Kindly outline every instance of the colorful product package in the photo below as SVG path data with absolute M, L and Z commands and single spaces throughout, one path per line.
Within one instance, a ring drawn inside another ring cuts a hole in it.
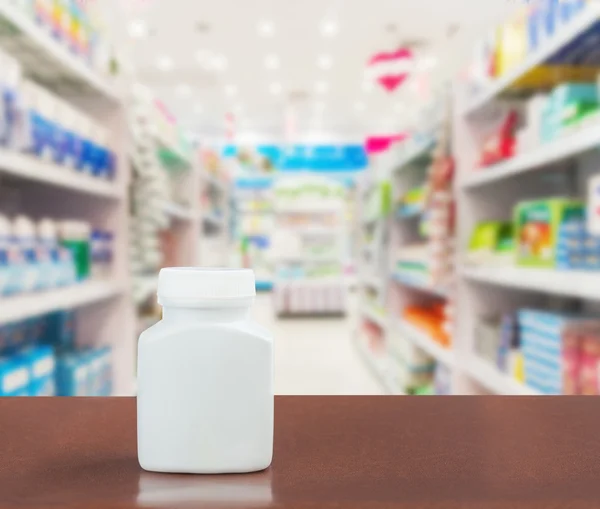
M 561 224 L 574 216 L 581 216 L 584 212 L 584 205 L 581 201 L 564 199 L 551 199 L 520 203 L 515 209 L 516 265 L 545 268 L 557 268 L 557 244 Z
M 24 364 L 28 366 L 29 374 L 29 396 L 51 396 L 55 395 L 55 360 L 52 348 L 48 346 L 34 346 L 20 352 L 17 356 Z
M 28 365 L 20 359 L 12 357 L 10 358 L 5 357 L 0 359 L 0 396 L 28 396 L 30 378 Z

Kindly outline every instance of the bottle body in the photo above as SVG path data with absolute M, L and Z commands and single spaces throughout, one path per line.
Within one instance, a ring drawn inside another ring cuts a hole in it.
M 193 310 L 169 314 L 165 308 L 165 318 L 141 335 L 138 350 L 138 453 L 140 464 L 145 470 L 180 473 L 241 473 L 262 470 L 271 464 L 273 443 L 273 360 L 272 341 L 267 332 L 246 320 L 245 312 L 235 315 Z

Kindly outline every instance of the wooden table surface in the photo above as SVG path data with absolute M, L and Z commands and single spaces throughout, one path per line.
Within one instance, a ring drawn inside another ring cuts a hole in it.
M 0 507 L 166 507 L 308 507 L 501 508 L 527 508 L 600 507 L 600 398 L 408 397 L 277 397 L 274 461 L 270 470 L 256 474 L 217 476 L 170 475 L 143 472 L 136 461 L 136 399 L 124 398 L 0 398 Z

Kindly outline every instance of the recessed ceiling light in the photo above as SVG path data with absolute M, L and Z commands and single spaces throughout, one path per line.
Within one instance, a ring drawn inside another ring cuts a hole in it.
M 191 89 L 189 85 L 183 83 L 178 85 L 177 84 L 176 91 L 177 95 L 184 97 L 185 96 L 189 96 L 191 93 Z
M 282 86 L 281 83 L 277 82 L 274 82 L 269 85 L 269 89 L 270 93 L 274 95 L 278 95 L 281 94 L 282 90 Z
M 222 55 L 213 55 L 211 64 L 212 68 L 218 71 L 222 71 L 226 70 L 228 66 L 228 62 L 226 57 Z
M 142 38 L 146 37 L 148 33 L 148 29 L 146 23 L 142 20 L 135 20 L 130 23 L 129 28 L 129 34 L 131 38 Z
M 168 71 L 172 69 L 173 67 L 173 62 L 171 58 L 163 55 L 158 58 L 156 64 L 159 70 L 164 71 Z
M 329 88 L 329 86 L 327 82 L 322 81 L 315 83 L 315 91 L 319 94 L 324 94 L 328 92 Z
M 365 102 L 357 101 L 354 105 L 355 110 L 359 112 L 361 112 L 365 110 L 366 108 Z
M 265 37 L 272 37 L 274 34 L 275 29 L 274 25 L 271 21 L 267 20 L 262 20 L 264 21 L 259 22 L 257 29 L 260 36 Z
M 231 96 L 236 96 L 238 91 L 236 86 L 234 85 L 226 85 L 225 88 L 225 94 L 231 97 Z
M 329 55 L 323 54 L 325 55 L 320 55 L 317 60 L 317 65 L 322 69 L 330 69 L 332 65 L 332 57 Z
M 272 70 L 277 69 L 280 65 L 279 57 L 274 54 L 267 55 L 265 59 L 265 64 L 266 68 Z
M 432 69 L 437 66 L 437 59 L 431 56 L 427 56 L 422 58 L 418 59 L 417 64 L 418 69 L 422 71 L 424 71 Z
M 339 27 L 336 21 L 332 20 L 326 20 L 321 23 L 320 28 L 321 34 L 325 37 L 334 37 L 339 31 Z

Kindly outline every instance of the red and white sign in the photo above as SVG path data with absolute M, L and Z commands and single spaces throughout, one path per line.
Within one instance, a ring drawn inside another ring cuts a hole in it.
M 367 77 L 370 81 L 377 82 L 389 92 L 395 91 L 410 75 L 413 72 L 415 63 L 414 55 L 411 49 L 407 48 L 402 48 L 391 52 L 381 52 L 374 55 L 369 61 L 367 67 Z

